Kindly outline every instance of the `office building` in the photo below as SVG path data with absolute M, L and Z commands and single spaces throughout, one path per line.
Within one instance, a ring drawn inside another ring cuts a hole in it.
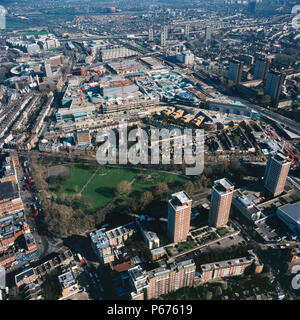
M 210 27 L 206 27 L 205 32 L 205 42 L 207 42 L 211 41 L 211 32 L 212 34 L 211 29 Z
M 153 29 L 151 29 L 153 28 L 149 29 L 149 41 L 153 41 L 154 40 Z
M 234 81 L 232 82 L 235 84 L 239 84 L 241 81 L 242 74 L 243 68 L 243 63 L 239 61 L 235 60 L 231 60 L 233 61 L 230 61 L 229 68 L 228 80 Z
M 170 240 L 174 243 L 180 242 L 186 240 L 190 225 L 191 210 L 192 204 L 192 199 L 188 196 L 186 192 L 182 191 L 172 195 L 168 203 L 168 236 Z
M 227 224 L 229 217 L 231 206 L 232 199 L 234 191 L 234 185 L 229 181 L 225 178 L 213 182 L 215 183 L 212 189 L 210 205 L 210 209 L 208 221 L 209 225 L 218 228 Z
M 261 80 L 265 81 L 266 80 L 269 69 L 269 65 L 270 63 L 268 59 L 257 59 L 255 62 L 254 74 L 253 79 L 256 80 Z
M 48 78 L 52 77 L 53 74 L 52 73 L 51 65 L 47 63 L 44 64 L 46 76 Z
M 281 194 L 284 190 L 284 189 L 291 164 L 288 157 L 281 153 L 278 153 L 274 155 L 270 155 L 267 164 L 264 176 L 264 187 L 275 197 Z
M 283 74 L 276 72 L 272 71 L 270 72 L 269 72 L 267 77 L 266 84 L 264 89 L 264 93 L 265 95 L 269 95 L 274 102 L 277 103 L 278 103 L 281 92 L 282 86 L 285 79 L 285 77 Z
M 161 46 L 162 48 L 166 48 L 167 44 L 168 34 L 168 27 L 166 26 L 164 26 L 162 31 L 161 34 Z
M 189 39 L 190 31 L 190 26 L 191 25 L 187 24 L 185 26 L 185 36 L 188 40 Z

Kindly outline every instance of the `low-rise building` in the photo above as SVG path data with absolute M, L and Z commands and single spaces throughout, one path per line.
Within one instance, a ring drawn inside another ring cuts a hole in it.
M 232 201 L 232 205 L 250 221 L 250 222 L 255 223 L 261 221 L 266 218 L 266 217 L 258 207 L 254 204 L 252 200 L 251 200 L 239 190 L 236 190 L 233 197 Z
M 90 233 L 90 234 L 92 245 L 93 250 L 100 260 L 101 263 L 104 264 L 110 263 L 114 261 L 114 254 L 113 249 L 110 244 L 109 240 L 106 234 L 101 230 L 97 230 L 95 231 Z
M 76 135 L 76 139 L 77 145 L 86 145 L 91 143 L 91 138 L 89 130 L 80 130 L 78 131 L 77 131 Z
M 254 266 L 254 273 L 259 273 L 263 270 L 263 265 L 253 251 L 249 251 L 249 255 L 246 257 L 222 261 L 201 265 L 201 269 L 200 273 L 202 282 L 206 282 L 212 280 L 220 279 L 224 277 L 235 276 L 241 275 L 248 271 Z
M 284 205 L 279 208 L 278 208 L 276 213 L 278 218 L 286 224 L 289 229 L 293 232 L 297 234 L 300 234 L 300 201 L 296 202 L 298 203 Z
M 65 272 L 59 276 L 58 275 L 58 279 L 61 285 L 62 289 L 62 297 L 58 300 L 63 300 L 79 292 L 79 286 L 77 282 L 71 269 L 70 269 L 66 272 Z
M 130 276 L 132 291 L 130 295 L 132 300 L 147 300 L 156 299 L 160 296 L 166 294 L 176 291 L 184 287 L 193 287 L 196 269 L 196 266 L 192 259 L 180 262 L 176 262 L 148 271 L 143 270 L 140 266 L 138 266 L 128 271 Z
M 159 248 L 160 244 L 160 241 L 157 235 L 153 230 L 150 224 L 150 222 L 147 216 L 141 215 L 140 217 L 136 219 L 136 223 L 146 244 L 151 251 L 154 248 Z
M 18 212 L 24 210 L 24 208 L 23 203 L 18 190 L 16 183 L 15 183 L 11 181 L 6 181 L 8 182 L 0 183 L 0 217 L 1 217 Z
M 38 275 L 35 271 L 35 269 L 31 268 L 27 270 L 24 270 L 26 271 L 20 273 L 15 276 L 15 282 L 17 287 L 19 287 L 25 284 L 26 285 L 27 285 L 37 280 L 38 279 Z

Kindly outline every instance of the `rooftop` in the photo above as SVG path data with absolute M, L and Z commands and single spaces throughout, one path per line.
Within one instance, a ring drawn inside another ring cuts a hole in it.
M 228 180 L 226 178 L 222 178 L 224 179 L 216 180 L 214 183 L 214 188 L 219 192 L 225 192 L 232 191 L 234 189 L 234 185 Z
M 300 223 L 300 201 L 296 202 L 298 203 L 290 204 L 288 204 L 284 205 L 277 209 L 282 213 L 286 215 L 290 218 L 298 223 Z
M 1 183 L 0 184 L 0 200 L 3 200 L 8 198 L 12 198 L 14 199 L 19 197 L 17 188 L 16 184 L 10 181 L 7 182 Z
M 173 205 L 178 206 L 183 206 L 187 204 L 188 202 L 192 201 L 192 200 L 185 191 L 182 191 L 172 194 L 172 201 Z

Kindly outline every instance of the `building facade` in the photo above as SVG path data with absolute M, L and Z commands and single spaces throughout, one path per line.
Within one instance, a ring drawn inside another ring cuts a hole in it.
M 173 243 L 177 243 L 186 240 L 189 231 L 190 225 L 191 212 L 192 204 L 192 199 L 188 196 L 186 192 L 182 191 L 172 195 L 172 199 L 168 203 L 168 237 Z
M 129 270 L 131 284 L 132 288 L 131 297 L 132 300 L 146 300 L 157 299 L 159 296 L 171 293 L 185 287 L 193 287 L 196 271 L 196 266 L 193 260 L 187 260 L 180 262 L 174 262 L 168 265 L 157 268 L 150 271 L 145 271 L 139 266 Z
M 231 62 L 230 60 L 229 69 L 228 80 L 229 80 L 233 81 L 234 84 L 239 84 L 241 81 L 242 76 L 243 64 L 242 62 L 236 60 L 232 60 Z
M 201 265 L 200 275 L 202 283 L 207 281 L 220 279 L 224 277 L 237 276 L 241 275 L 251 270 L 255 273 L 260 273 L 263 269 L 263 265 L 253 251 L 249 251 L 249 255 L 246 257 L 239 258 L 207 264 Z
M 278 103 L 281 92 L 282 87 L 285 77 L 283 74 L 276 72 L 272 72 L 274 71 L 270 72 L 269 72 L 267 77 L 266 84 L 264 90 L 264 94 L 270 96 L 272 100 Z
M 269 65 L 270 63 L 268 59 L 257 59 L 255 63 L 254 74 L 253 79 L 256 80 L 260 80 L 260 79 L 264 81 L 266 80 L 269 69 Z
M 210 205 L 210 209 L 208 221 L 209 225 L 218 228 L 227 224 L 229 217 L 231 206 L 232 199 L 234 191 L 234 186 L 231 182 L 224 178 L 219 180 L 215 181 L 212 189 Z
M 284 190 L 284 189 L 291 164 L 288 157 L 287 157 L 281 153 L 277 153 L 277 154 L 269 156 L 264 176 L 264 187 L 275 197 L 281 194 Z

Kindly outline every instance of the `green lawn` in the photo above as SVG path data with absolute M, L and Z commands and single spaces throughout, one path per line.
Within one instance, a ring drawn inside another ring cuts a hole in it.
M 136 178 L 135 182 L 132 186 L 132 193 L 129 195 L 121 199 L 128 200 L 133 198 L 138 199 L 144 191 L 153 191 L 155 185 L 159 182 L 165 182 L 170 186 L 178 185 L 184 183 L 186 179 L 184 177 L 172 174 L 161 172 L 146 170 L 148 171 L 123 168 L 115 168 L 105 167 L 100 169 L 84 190 L 83 195 L 91 198 L 93 202 L 93 206 L 95 210 L 105 207 L 115 196 L 116 186 L 123 180 L 131 181 Z M 58 193 L 76 194 L 74 188 L 77 184 L 79 192 L 93 174 L 96 169 L 81 165 L 70 165 L 70 178 L 62 184 L 62 190 Z M 149 179 L 144 180 L 137 176 L 141 173 L 148 176 Z M 50 187 L 54 187 L 51 184 Z
M 45 30 L 39 30 L 41 31 L 35 30 L 23 30 L 25 31 L 20 31 L 15 34 L 18 36 L 25 36 L 32 35 L 34 36 L 45 35 L 49 33 Z

